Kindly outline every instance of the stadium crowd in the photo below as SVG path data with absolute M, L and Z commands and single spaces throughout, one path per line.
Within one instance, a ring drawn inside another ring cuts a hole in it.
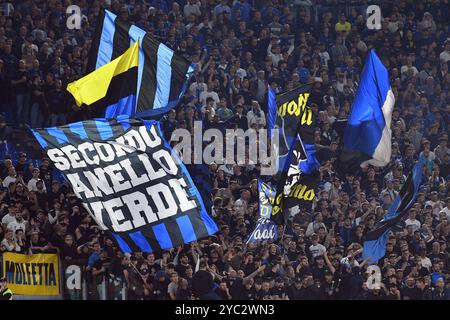
M 201 120 L 205 128 L 265 128 L 267 119 L 266 92 L 269 84 L 280 92 L 310 82 L 314 83 L 309 102 L 315 114 L 315 144 L 321 155 L 320 186 L 311 208 L 303 208 L 288 222 L 282 239 L 262 245 L 245 243 L 258 218 L 257 166 L 210 165 L 212 188 L 212 216 L 221 229 L 216 235 L 185 246 L 153 254 L 124 254 L 98 228 L 65 181 L 55 178 L 55 168 L 45 156 L 37 166 L 22 149 L 17 159 L 6 154 L 0 165 L 0 231 L 1 251 L 27 253 L 58 252 L 63 262 L 84 265 L 92 298 L 98 298 L 97 286 L 106 276 L 111 284 L 126 282 L 128 299 L 290 299 L 450 299 L 450 219 L 448 130 L 450 110 L 450 59 L 449 2 L 445 0 L 420 0 L 379 1 L 383 17 L 381 30 L 369 30 L 366 25 L 364 1 L 345 6 L 339 1 L 299 1 L 203 0 L 155 1 L 148 0 L 92 1 L 2 1 L 0 20 L 0 142 L 13 141 L 12 127 L 61 125 L 87 116 L 75 108 L 65 86 L 83 75 L 99 10 L 104 6 L 149 32 L 196 64 L 195 74 L 180 107 L 164 116 L 161 121 L 166 138 L 177 128 L 192 130 L 194 121 Z M 343 177 L 336 175 L 336 157 L 342 145 L 343 120 L 348 116 L 366 54 L 373 47 L 389 71 L 396 102 L 392 117 L 392 162 L 384 168 L 371 167 L 358 173 L 349 172 Z M 368 262 L 361 259 L 363 237 L 386 212 L 419 156 L 425 160 L 423 181 L 415 203 L 409 211 L 407 219 L 397 224 L 389 238 L 385 257 L 380 260 L 381 281 L 368 288 Z M 84 15 L 81 30 L 67 30 L 65 9 L 70 3 L 79 5 Z

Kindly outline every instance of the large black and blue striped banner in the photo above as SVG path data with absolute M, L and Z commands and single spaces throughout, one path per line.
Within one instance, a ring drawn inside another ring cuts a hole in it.
M 33 130 L 33 134 L 54 164 L 67 178 L 86 209 L 102 229 L 111 233 L 123 252 L 154 252 L 179 246 L 216 233 L 218 229 L 215 223 L 208 215 L 198 191 L 184 165 L 163 137 L 158 121 L 133 119 L 126 116 L 121 116 L 115 119 L 98 118 L 57 127 Z
M 187 88 L 187 82 L 194 70 L 194 64 L 159 41 L 151 34 L 128 22 L 121 19 L 121 17 L 107 10 L 101 10 L 97 23 L 90 51 L 87 70 L 91 72 L 108 63 L 121 55 L 135 42 L 139 40 L 139 58 L 136 95 L 136 108 L 130 111 L 128 106 L 124 103 L 119 101 L 113 113 L 109 113 L 106 117 L 114 117 L 121 114 L 135 115 L 139 117 L 156 116 L 166 112 L 177 104 Z

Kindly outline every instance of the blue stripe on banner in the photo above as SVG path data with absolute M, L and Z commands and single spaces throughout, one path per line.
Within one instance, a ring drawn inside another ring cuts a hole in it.
M 139 60 L 138 69 L 138 74 L 137 85 L 136 96 L 139 97 L 139 94 L 141 85 L 142 75 L 144 67 L 144 63 L 145 59 L 144 52 L 142 48 L 142 41 L 146 33 L 145 31 L 139 28 L 134 25 L 133 24 L 130 28 L 128 33 L 130 38 L 130 46 L 136 42 L 139 38 L 139 45 L 138 62 Z
M 386 247 L 388 239 L 388 236 L 390 229 L 388 229 L 377 239 L 376 240 L 364 241 L 363 246 L 363 258 L 365 259 L 369 257 L 370 257 L 370 264 L 374 264 L 375 263 L 380 259 L 385 256 L 386 252 Z
M 191 222 L 188 216 L 184 215 L 177 218 L 176 221 L 181 231 L 181 233 L 183 237 L 184 243 L 189 243 L 196 240 L 196 236 Z
M 83 140 L 88 138 L 88 136 L 86 132 L 82 122 L 80 122 L 82 121 L 70 124 L 69 123 L 69 128 L 71 132 L 79 136 Z
M 127 131 L 130 127 L 130 119 L 128 115 L 124 114 L 117 116 L 117 120 L 123 127 L 124 131 Z
M 171 79 L 171 75 L 172 71 L 171 62 L 174 52 L 169 48 L 162 43 L 158 46 L 157 59 L 157 75 L 156 73 L 157 87 L 154 102 L 153 109 L 157 109 L 159 108 L 166 107 L 169 101 Z
M 48 127 L 47 130 L 49 134 L 56 138 L 57 142 L 61 144 L 70 142 L 68 140 L 68 139 L 64 133 L 64 132 L 59 129 L 58 129 L 55 127 Z
M 300 162 L 300 168 L 303 173 L 308 174 L 309 174 L 320 167 L 320 164 L 316 158 L 315 153 L 316 155 L 315 145 L 308 144 L 304 144 L 305 152 L 306 150 L 306 155 L 307 159 Z
M 105 119 L 97 119 L 96 118 L 95 123 L 99 132 L 100 137 L 102 140 L 106 140 L 112 137 L 113 136 L 113 132 L 111 127 L 107 120 Z
M 131 252 L 131 250 L 127 243 L 117 234 L 115 234 L 113 233 L 114 236 L 119 245 L 120 248 L 124 253 Z
M 31 130 L 36 139 L 39 143 L 41 146 L 41 147 L 45 149 L 45 148 L 49 146 L 48 145 L 47 143 L 38 132 L 32 129 Z
M 268 127 L 269 133 L 273 128 L 275 123 L 276 117 L 276 109 L 277 111 L 276 104 L 276 94 L 273 88 L 269 87 L 268 92 L 268 124 L 267 129 Z
M 130 238 L 136 243 L 143 252 L 151 253 L 153 251 L 150 245 L 144 236 L 141 232 L 142 231 L 137 231 L 135 232 L 129 233 Z
M 208 235 L 212 235 L 216 233 L 218 231 L 218 227 L 217 226 L 210 216 L 206 213 L 208 212 L 202 210 L 200 213 L 200 215 L 208 232 Z
M 110 62 L 111 60 L 113 49 L 113 43 L 115 28 L 115 23 L 116 15 L 109 11 L 105 9 L 105 15 L 103 23 L 103 27 L 101 35 L 96 64 L 96 69 Z
M 172 242 L 169 234 L 163 222 L 159 224 L 152 227 L 154 233 L 157 240 L 160 245 L 161 249 L 166 249 L 173 248 Z
M 124 114 L 129 115 L 134 115 L 135 111 L 134 108 L 136 105 L 136 95 L 129 95 L 129 96 L 121 98 L 119 101 L 114 104 L 107 107 L 105 111 L 105 118 L 115 118 L 117 114 L 118 115 Z

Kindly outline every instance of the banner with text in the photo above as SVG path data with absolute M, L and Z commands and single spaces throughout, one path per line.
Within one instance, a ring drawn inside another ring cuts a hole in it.
M 215 223 L 208 215 L 198 191 L 184 165 L 163 137 L 158 121 L 150 120 L 139 120 L 121 116 L 116 119 L 107 119 L 99 118 L 51 128 L 33 130 L 33 134 L 45 150 L 57 169 L 61 170 L 70 182 L 76 195 L 82 200 L 84 206 L 102 230 L 110 232 L 123 252 L 155 252 L 171 248 L 203 238 L 216 233 L 218 229 Z
M 8 286 L 15 294 L 26 295 L 60 295 L 59 270 L 59 259 L 57 254 L 33 254 L 29 255 L 6 252 L 3 255 L 3 273 L 6 277 L 8 282 Z

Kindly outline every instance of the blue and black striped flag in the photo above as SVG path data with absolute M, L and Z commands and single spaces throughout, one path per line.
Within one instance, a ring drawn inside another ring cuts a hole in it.
M 311 88 L 311 84 L 307 84 L 286 92 L 275 94 L 271 88 L 269 88 L 268 98 L 269 128 L 273 134 L 278 134 L 278 153 L 277 174 L 271 178 L 270 184 L 276 193 L 272 211 L 271 219 L 277 224 L 284 224 L 288 213 L 288 209 L 301 203 L 305 193 L 308 192 L 308 199 L 310 194 L 314 197 L 314 193 L 309 186 L 303 185 L 299 185 L 302 173 L 310 174 L 313 173 L 318 169 L 319 165 L 315 157 L 315 153 L 313 119 L 313 112 L 308 104 Z M 289 197 L 292 197 L 289 202 L 284 201 Z
M 109 108 L 116 113 L 105 114 L 106 118 L 112 118 L 121 114 L 136 115 L 140 117 L 157 116 L 176 106 L 186 89 L 188 80 L 194 69 L 194 65 L 182 56 L 178 54 L 145 31 L 125 21 L 108 10 L 102 10 L 99 16 L 89 56 L 87 71 L 91 72 L 120 56 L 135 42 L 139 40 L 139 59 L 136 94 L 136 105 L 131 114 L 125 105 L 119 103 L 117 108 Z
M 369 263 L 371 264 L 375 263 L 384 256 L 386 252 L 386 248 L 389 232 L 393 226 L 400 222 L 403 217 L 407 214 L 409 208 L 413 205 L 422 180 L 423 163 L 423 159 L 421 157 L 410 173 L 405 183 L 383 219 L 376 224 L 372 230 L 366 234 L 364 238 L 363 256 L 364 260 L 370 257 Z
M 184 165 L 164 138 L 158 122 L 153 120 L 139 120 L 120 115 L 115 119 L 99 118 L 51 128 L 33 130 L 33 134 L 57 169 L 61 171 L 70 182 L 76 195 L 81 199 L 84 207 L 91 215 L 101 229 L 111 234 L 123 252 L 155 252 L 188 243 L 216 233 L 218 229 L 215 223 L 208 215 L 198 191 Z

